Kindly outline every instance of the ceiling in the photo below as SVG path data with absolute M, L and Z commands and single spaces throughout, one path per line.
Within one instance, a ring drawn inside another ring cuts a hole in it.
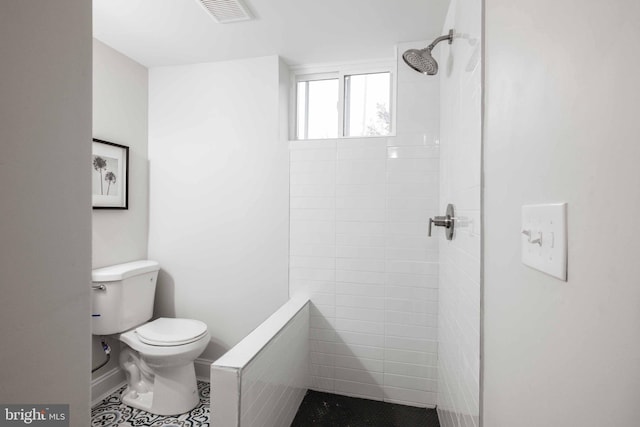
M 440 34 L 449 0 L 244 0 L 256 20 L 225 24 L 217 24 L 195 0 L 93 0 L 94 12 L 94 37 L 148 67 L 228 60 L 278 54 L 291 65 L 362 61 L 393 57 L 393 46 L 398 42 L 432 39 Z

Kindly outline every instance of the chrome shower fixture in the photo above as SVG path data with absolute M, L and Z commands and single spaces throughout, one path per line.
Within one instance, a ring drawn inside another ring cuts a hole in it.
M 454 30 L 450 28 L 448 35 L 442 36 L 435 39 L 430 45 L 423 49 L 410 49 L 404 52 L 403 57 L 405 63 L 415 70 L 423 74 L 432 75 L 436 75 L 438 71 L 438 65 L 431 53 L 432 49 L 441 41 L 448 40 L 448 44 L 452 44 L 453 38 Z

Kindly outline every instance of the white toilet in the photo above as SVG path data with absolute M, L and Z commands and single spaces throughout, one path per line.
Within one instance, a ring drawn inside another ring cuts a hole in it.
M 92 335 L 115 335 L 124 345 L 120 357 L 120 366 L 125 371 L 128 385 L 122 395 L 122 401 L 127 405 L 160 415 L 174 415 L 187 412 L 196 407 L 199 401 L 194 365 L 194 361 L 204 350 L 211 339 L 206 324 L 198 320 L 186 319 L 160 318 L 146 323 L 152 316 L 159 264 L 155 261 L 143 260 L 92 270 Z

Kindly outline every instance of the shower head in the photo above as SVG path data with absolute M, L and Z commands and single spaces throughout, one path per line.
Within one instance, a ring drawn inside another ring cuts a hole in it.
M 450 29 L 448 35 L 439 37 L 433 41 L 430 45 L 423 49 L 411 49 L 404 52 L 403 57 L 405 63 L 418 72 L 429 75 L 435 75 L 438 71 L 438 66 L 437 62 L 433 57 L 431 53 L 432 49 L 440 42 L 446 40 L 451 44 L 453 40 L 453 29 Z

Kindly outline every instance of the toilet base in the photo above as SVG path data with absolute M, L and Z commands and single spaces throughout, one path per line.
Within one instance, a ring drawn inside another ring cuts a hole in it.
M 124 349 L 121 355 L 121 361 L 127 377 L 128 384 L 121 397 L 122 402 L 127 405 L 157 415 L 176 415 L 188 412 L 195 408 L 199 403 L 199 399 L 194 363 L 182 365 L 152 369 L 130 349 Z

